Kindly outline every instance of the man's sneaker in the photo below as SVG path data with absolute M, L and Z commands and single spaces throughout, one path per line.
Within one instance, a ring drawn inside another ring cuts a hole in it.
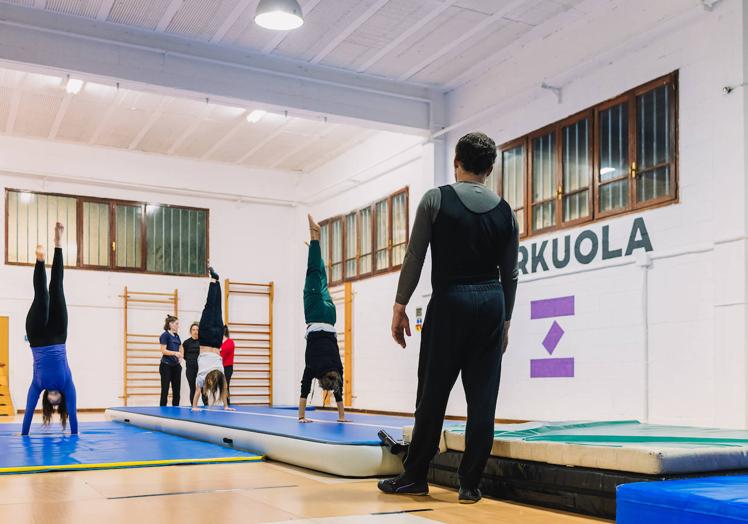
M 405 479 L 401 476 L 380 480 L 378 483 L 378 488 L 383 492 L 388 494 L 409 495 L 428 495 L 429 490 L 428 483 L 424 481 L 420 482 L 415 482 Z
M 459 490 L 459 502 L 462 504 L 472 504 L 476 503 L 481 500 L 482 496 L 481 491 L 477 488 L 462 488 L 462 486 Z

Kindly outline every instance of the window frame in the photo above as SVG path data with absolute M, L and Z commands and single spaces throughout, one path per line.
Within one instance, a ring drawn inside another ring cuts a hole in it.
M 9 208 L 8 204 L 9 196 L 11 192 L 69 198 L 76 199 L 76 230 L 77 253 L 74 265 L 68 264 L 65 268 L 120 273 L 128 273 L 199 278 L 204 278 L 208 273 L 207 269 L 210 264 L 210 210 L 206 208 L 118 199 L 112 199 L 82 195 L 39 191 L 5 187 L 5 243 L 4 264 L 11 266 L 33 266 L 33 263 L 9 261 L 8 236 Z M 205 229 L 206 253 L 204 273 L 197 274 L 189 273 L 176 273 L 147 271 L 147 230 L 146 223 L 148 206 L 155 206 L 205 212 L 206 220 Z M 116 223 L 115 210 L 117 205 L 136 206 L 141 207 L 141 263 L 139 268 L 120 267 L 116 265 L 116 254 L 112 247 L 112 243 L 116 237 Z M 109 227 L 108 266 L 83 264 L 83 202 L 107 204 L 108 208 Z
M 619 95 L 512 140 L 503 143 L 497 147 L 498 174 L 497 178 L 498 192 L 502 196 L 504 192 L 503 152 L 520 146 L 524 148 L 524 167 L 525 171 L 523 205 L 525 216 L 524 228 L 520 232 L 521 239 L 542 235 L 565 229 L 614 217 L 679 203 L 680 194 L 679 173 L 679 97 L 678 70 L 631 89 Z M 661 86 L 669 86 L 671 97 L 669 101 L 668 114 L 672 127 L 669 139 L 671 155 L 670 162 L 647 168 L 645 172 L 659 167 L 670 166 L 670 176 L 671 194 L 638 203 L 636 197 L 639 169 L 635 170 L 632 177 L 632 167 L 640 165 L 636 142 L 638 129 L 636 101 L 637 97 Z M 600 187 L 621 180 L 625 177 L 601 183 L 599 176 L 600 162 L 599 141 L 600 125 L 600 112 L 623 103 L 627 103 L 628 119 L 628 156 L 629 172 L 625 175 L 629 182 L 627 207 L 601 212 L 599 200 Z M 563 185 L 563 128 L 581 120 L 588 116 L 591 121 L 590 160 L 592 177 L 588 186 L 590 215 L 574 220 L 563 222 L 563 199 L 567 194 Z M 532 205 L 553 201 L 549 199 L 532 203 L 533 182 L 532 177 L 532 144 L 534 139 L 551 133 L 555 133 L 556 149 L 554 163 L 556 167 L 555 190 L 556 209 L 554 215 L 556 222 L 553 226 L 533 230 Z
M 522 208 L 524 211 L 524 226 L 520 232 L 520 239 L 528 236 L 529 225 L 528 208 L 529 191 L 527 186 L 528 170 L 528 153 L 529 141 L 527 135 L 503 144 L 497 148 L 497 156 L 498 172 L 497 181 L 498 187 L 496 191 L 503 199 L 504 189 L 504 176 L 503 153 L 512 149 L 519 147 L 523 147 L 523 163 L 524 167 L 523 182 Z M 514 211 L 520 208 L 511 208 Z
M 410 242 L 410 208 L 409 187 L 407 186 L 369 204 L 343 214 L 333 216 L 319 222 L 321 227 L 331 224 L 340 219 L 342 223 L 343 279 L 334 281 L 330 277 L 328 281 L 330 286 L 335 286 L 348 282 L 354 282 L 400 270 L 403 264 L 392 265 L 393 240 L 393 223 L 392 202 L 395 197 L 405 194 L 405 247 Z M 387 201 L 387 244 L 385 248 L 387 255 L 387 266 L 379 269 L 376 265 L 377 204 Z M 347 276 L 345 272 L 346 260 L 345 254 L 347 238 L 346 232 L 347 224 L 346 218 L 354 213 L 356 218 L 355 225 L 357 231 L 356 242 L 356 262 L 357 274 L 354 278 Z M 371 251 L 366 254 L 362 252 L 363 226 L 361 216 L 362 212 L 369 210 L 369 218 L 371 225 Z M 325 265 L 331 277 L 332 269 L 332 242 L 328 241 L 327 253 L 322 253 Z M 371 258 L 371 270 L 361 275 L 361 258 L 368 254 Z M 331 239 L 331 228 L 327 234 Z
M 595 129 L 594 122 L 595 115 L 593 109 L 589 109 L 571 116 L 563 120 L 558 123 L 559 143 L 560 150 L 558 155 L 559 159 L 558 187 L 561 189 L 558 200 L 557 217 L 559 228 L 570 227 L 590 222 L 594 220 L 594 212 L 592 202 L 594 190 L 595 163 L 593 156 L 595 143 L 593 134 Z M 589 119 L 589 125 L 588 132 L 591 138 L 588 143 L 588 167 L 590 171 L 590 178 L 586 188 L 579 189 L 568 194 L 564 186 L 563 155 L 564 148 L 563 133 L 564 128 L 582 121 L 586 118 Z M 589 213 L 587 216 L 567 221 L 563 221 L 564 207 L 564 197 L 582 192 L 586 190 L 588 193 L 588 207 Z
M 329 269 L 329 286 L 335 286 L 345 282 L 345 247 L 346 243 L 345 232 L 345 215 L 338 215 L 327 220 L 326 223 L 328 227 L 328 255 L 329 265 L 327 266 Z M 333 230 L 332 225 L 337 222 L 340 222 L 341 226 L 341 261 L 339 262 L 341 265 L 341 279 L 335 280 L 332 278 L 333 274 L 333 261 L 332 257 L 333 249 Z

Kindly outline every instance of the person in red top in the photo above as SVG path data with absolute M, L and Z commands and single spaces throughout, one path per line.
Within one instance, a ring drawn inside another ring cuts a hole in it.
M 229 394 L 228 400 L 230 401 L 230 383 L 233 372 L 233 368 L 235 351 L 235 342 L 230 338 L 230 334 L 228 326 L 224 326 L 223 342 L 220 349 L 220 354 L 223 360 L 224 374 L 227 382 Z

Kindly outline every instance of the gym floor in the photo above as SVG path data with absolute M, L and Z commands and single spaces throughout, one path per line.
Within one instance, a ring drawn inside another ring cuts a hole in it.
M 590 518 L 513 503 L 485 500 L 474 506 L 459 505 L 455 491 L 433 486 L 428 497 L 392 497 L 379 493 L 373 479 L 361 480 L 342 479 L 278 463 L 263 462 L 251 464 L 198 465 L 0 476 L 0 522 L 19 524 L 28 522 L 81 524 L 87 522 L 103 522 L 110 524 L 141 522 L 175 522 L 256 523 L 304 520 L 320 524 L 333 517 L 348 517 L 331 521 L 337 524 L 369 522 L 425 522 L 520 523 L 527 524 L 608 522 L 601 519 Z M 81 421 L 102 421 L 103 414 L 82 413 Z M 13 419 L 1 418 L 2 422 L 20 422 L 20 417 Z

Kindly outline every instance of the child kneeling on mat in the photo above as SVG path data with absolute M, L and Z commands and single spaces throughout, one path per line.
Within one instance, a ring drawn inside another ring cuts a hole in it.
M 306 335 L 305 368 L 302 379 L 299 406 L 299 421 L 303 423 L 312 422 L 305 415 L 307 399 L 311 391 L 312 380 L 316 377 L 322 390 L 333 392 L 337 404 L 338 414 L 338 422 L 346 422 L 342 392 L 343 380 L 343 367 L 340 357 L 335 326 L 336 318 L 336 309 L 328 290 L 325 268 L 320 246 L 320 226 L 308 215 L 311 241 L 309 245 L 308 264 L 304 292 L 304 306 L 306 325 Z
M 212 406 L 221 401 L 225 410 L 233 410 L 228 404 L 228 384 L 224 373 L 223 362 L 220 351 L 224 328 L 222 317 L 221 290 L 218 276 L 213 268 L 209 268 L 211 280 L 209 287 L 206 303 L 200 320 L 198 333 L 200 349 L 198 360 L 198 371 L 196 379 L 196 390 L 192 400 L 192 410 L 198 410 L 197 405 L 201 395 L 205 394 L 205 406 Z

